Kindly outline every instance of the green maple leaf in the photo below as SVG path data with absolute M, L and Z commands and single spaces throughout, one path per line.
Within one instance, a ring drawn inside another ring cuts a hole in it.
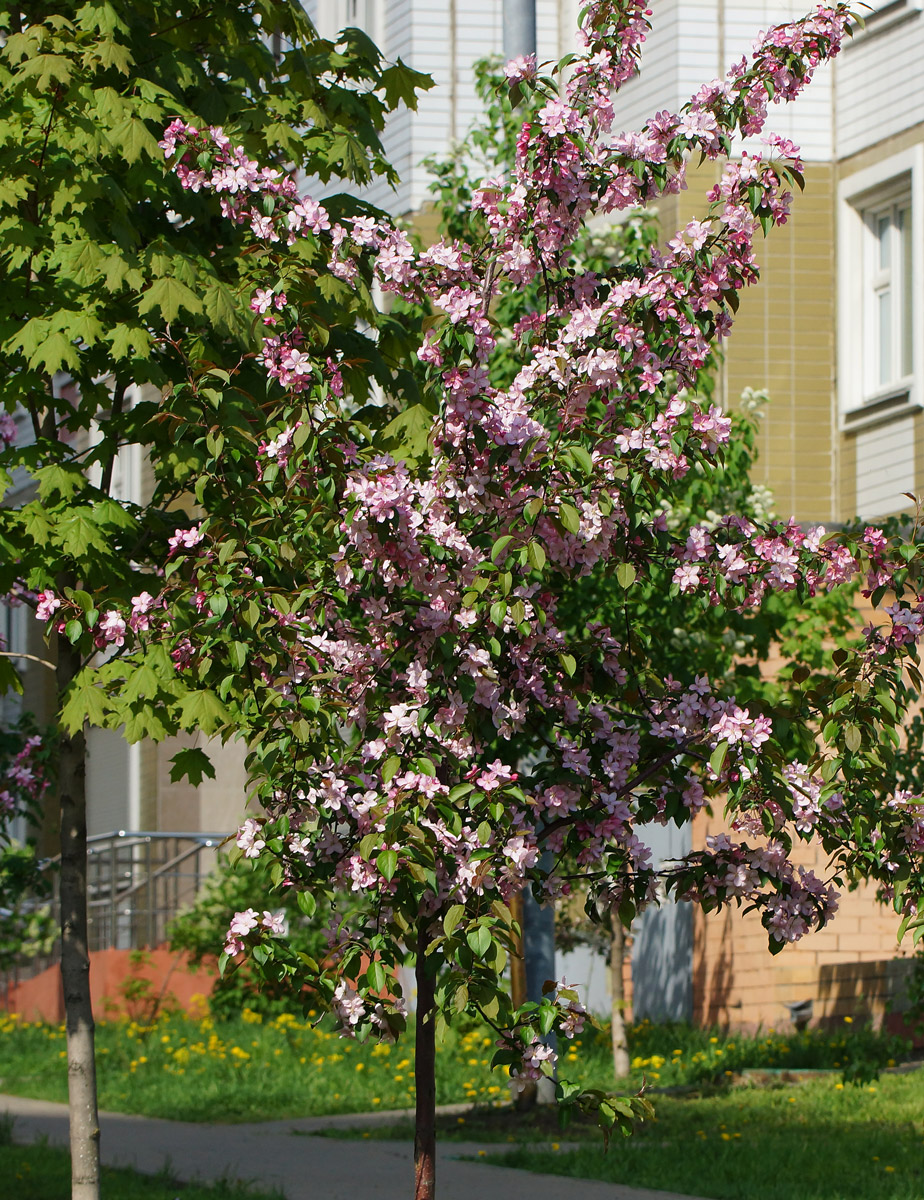
M 85 507 L 67 515 L 58 522 L 56 529 L 56 541 L 67 554 L 78 560 L 84 558 L 90 548 L 103 551 L 108 548 L 107 540 L 100 530 L 96 516 L 92 509 Z
M 230 720 L 229 710 L 213 692 L 202 690 L 188 693 L 179 700 L 180 721 L 183 727 L 190 730 L 200 730 L 209 736 Z
M 385 92 L 385 101 L 388 108 L 393 109 L 403 104 L 415 111 L 417 107 L 417 92 L 428 90 L 435 85 L 435 80 L 407 66 L 399 56 L 396 63 L 382 72 L 381 82 Z
M 104 726 L 110 707 L 106 694 L 92 680 L 92 676 L 82 675 L 68 690 L 61 711 L 61 723 L 68 732 L 73 733 L 82 728 L 86 721 L 95 726 Z
M 204 778 L 214 779 L 216 775 L 214 766 L 206 753 L 199 748 L 186 748 L 177 753 L 171 760 L 170 780 L 177 783 L 185 777 L 196 788 Z
M 181 308 L 186 310 L 191 316 L 200 316 L 203 312 L 203 305 L 199 298 L 184 284 L 172 277 L 163 277 L 154 281 L 148 289 L 143 292 L 138 305 L 139 313 L 143 315 L 154 313 L 163 320 L 169 322 L 175 320 L 179 315 Z

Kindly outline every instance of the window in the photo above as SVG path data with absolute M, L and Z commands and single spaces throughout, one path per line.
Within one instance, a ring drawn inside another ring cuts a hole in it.
M 924 324 L 924 237 L 924 207 L 921 190 L 924 177 L 924 146 L 919 145 L 843 179 L 838 188 L 838 311 L 837 322 L 838 360 L 837 385 L 842 428 L 853 429 L 901 415 L 924 404 L 924 356 L 918 331 Z
M 374 41 L 378 42 L 382 39 L 381 18 L 379 10 L 380 0 L 320 0 L 309 12 L 313 19 L 320 34 L 324 37 L 334 37 L 342 28 L 353 27 L 362 29 Z
M 913 330 L 911 197 L 909 190 L 885 204 L 865 211 L 864 218 L 866 237 L 863 290 L 863 323 L 867 332 L 866 341 L 864 393 L 868 400 L 906 389 L 913 373 Z

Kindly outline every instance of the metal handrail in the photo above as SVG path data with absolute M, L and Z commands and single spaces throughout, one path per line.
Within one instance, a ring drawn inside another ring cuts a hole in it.
M 233 835 L 226 832 L 172 831 L 132 831 L 122 829 L 107 833 L 92 835 L 87 838 L 88 846 L 101 842 L 116 839 L 163 840 L 172 838 L 198 841 L 207 846 L 212 844 L 225 842 Z
M 193 846 L 184 851 L 157 868 L 149 875 L 130 887 L 118 892 L 118 896 L 121 901 L 153 883 L 152 882 L 165 875 L 172 869 L 194 855 L 199 853 L 201 849 L 211 847 L 213 842 L 205 842 Z M 108 903 L 108 901 L 94 901 L 88 901 L 89 905 Z
M 234 836 L 225 832 L 122 830 L 89 836 L 87 881 L 90 944 L 93 949 L 137 949 L 154 947 L 164 941 L 169 922 L 196 897 L 213 864 L 211 857 Z M 53 964 L 61 954 L 59 941 L 51 953 L 22 963 L 0 974 L 0 992 L 5 981 L 25 979 Z M 49 900 L 55 909 L 58 904 L 56 872 L 54 894 Z M 200 855 L 211 851 L 210 861 L 204 862 Z M 60 860 L 45 860 L 48 867 Z

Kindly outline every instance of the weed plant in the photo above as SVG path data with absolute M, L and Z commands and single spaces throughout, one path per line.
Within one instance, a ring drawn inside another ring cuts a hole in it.
M 164 1012 L 151 1022 L 120 1020 L 99 1022 L 97 1038 L 100 1105 L 105 1109 L 194 1121 L 241 1121 L 408 1108 L 414 1104 L 413 1038 L 395 1044 L 364 1044 L 340 1037 L 326 1022 L 285 1013 L 270 1018 L 246 1008 L 240 1017 L 220 1023 L 203 1010 L 200 1016 Z M 867 1078 L 901 1058 L 906 1048 L 900 1040 L 847 1024 L 836 1030 L 746 1037 L 676 1025 L 642 1022 L 629 1028 L 633 1075 L 621 1085 L 635 1088 L 644 1080 L 654 1088 L 726 1082 L 746 1068 L 833 1069 L 850 1079 Z M 25 1023 L 14 1016 L 0 1015 L 0 1091 L 66 1101 L 64 1026 Z M 438 1052 L 437 1102 L 490 1106 L 509 1099 L 506 1073 L 489 1069 L 495 1041 L 489 1029 L 452 1027 Z M 589 1087 L 614 1087 L 608 1030 L 587 1027 L 581 1037 L 560 1047 L 562 1075 Z

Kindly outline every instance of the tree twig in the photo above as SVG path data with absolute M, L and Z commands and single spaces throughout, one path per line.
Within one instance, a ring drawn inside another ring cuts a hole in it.
M 38 656 L 23 652 L 5 651 L 0 651 L 0 657 L 11 658 L 20 658 L 35 662 L 52 670 L 56 669 L 55 664 Z

